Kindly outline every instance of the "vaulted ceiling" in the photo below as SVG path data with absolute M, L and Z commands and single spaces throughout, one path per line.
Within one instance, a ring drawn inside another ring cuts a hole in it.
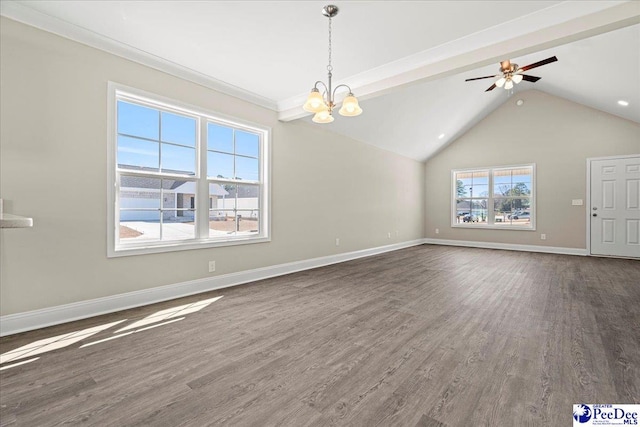
M 425 160 L 519 91 L 535 88 L 640 123 L 640 1 L 422 1 L 406 2 L 334 1 L 341 9 L 333 21 L 333 49 L 334 83 L 348 83 L 362 102 L 363 115 L 353 118 L 338 117 L 329 125 L 313 124 L 300 107 L 315 80 L 326 80 L 327 50 L 327 20 L 320 11 L 328 1 L 271 2 L 239 1 L 192 2 L 188 1 L 2 1 L 0 12 L 6 16 L 146 64 L 278 111 L 282 121 L 301 120 L 412 158 Z M 509 58 L 522 66 L 555 55 L 560 61 L 528 72 L 543 79 L 536 83 L 521 82 L 512 92 L 499 89 L 485 93 L 492 79 L 466 83 L 465 78 L 496 74 L 500 60 Z M 626 108 L 617 104 L 618 99 L 630 102 Z

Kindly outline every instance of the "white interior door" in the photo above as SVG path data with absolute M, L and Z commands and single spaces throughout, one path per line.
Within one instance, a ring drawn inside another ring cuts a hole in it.
M 590 242 L 591 254 L 627 257 L 640 257 L 640 156 L 631 157 L 591 160 L 590 171 Z

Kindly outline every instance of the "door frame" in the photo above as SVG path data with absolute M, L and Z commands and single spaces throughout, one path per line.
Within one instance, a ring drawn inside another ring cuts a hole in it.
M 586 236 L 586 242 L 587 256 L 594 256 L 591 252 L 591 167 L 592 161 L 622 159 L 640 157 L 640 154 L 631 154 L 627 155 L 620 155 L 586 158 L 587 165 L 586 188 Z M 598 254 L 597 256 L 607 256 Z

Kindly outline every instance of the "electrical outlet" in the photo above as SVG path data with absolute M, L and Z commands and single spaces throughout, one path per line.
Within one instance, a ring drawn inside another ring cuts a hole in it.
M 546 234 L 541 234 L 540 236 L 541 240 L 546 240 Z
M 392 236 L 391 233 L 392 232 L 388 232 L 388 236 L 387 236 L 390 240 Z
M 340 238 L 336 238 L 335 241 L 335 245 L 338 246 L 340 245 Z
M 435 230 L 435 234 L 439 234 L 439 228 L 436 228 Z
M 209 272 L 215 272 L 216 269 L 216 265 L 215 261 L 209 261 L 208 265 L 209 267 Z

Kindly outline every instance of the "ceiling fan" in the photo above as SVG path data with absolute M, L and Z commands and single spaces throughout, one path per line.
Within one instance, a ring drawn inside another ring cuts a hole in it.
M 490 91 L 497 87 L 503 87 L 507 90 L 512 89 L 514 85 L 519 83 L 523 80 L 534 83 L 540 79 L 540 77 L 532 76 L 523 74 L 525 71 L 551 63 L 559 60 L 555 56 L 551 57 L 523 67 L 519 67 L 518 64 L 512 63 L 508 60 L 500 62 L 500 74 L 482 77 L 466 79 L 465 81 L 470 81 L 491 78 L 499 78 L 496 82 L 484 91 L 486 92 Z

